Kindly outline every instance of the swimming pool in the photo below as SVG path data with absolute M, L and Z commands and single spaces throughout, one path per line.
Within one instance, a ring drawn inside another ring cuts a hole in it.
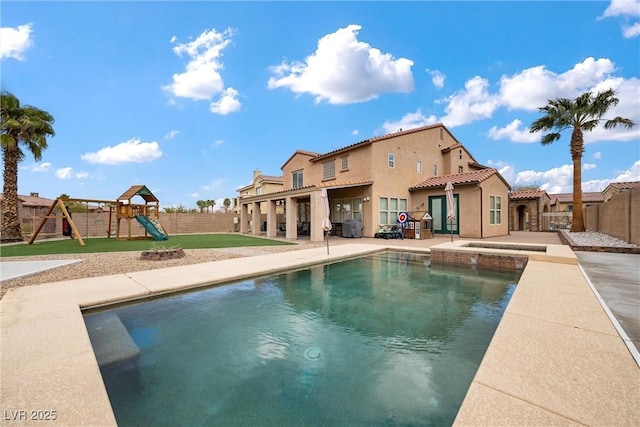
M 451 425 L 521 273 L 480 269 L 467 266 L 433 265 L 425 255 L 385 252 L 369 256 L 177 295 L 85 315 L 85 320 L 118 424 L 127 425 Z M 100 347 L 109 349 L 109 355 L 100 354 Z M 106 342 L 98 343 L 99 336 L 108 337 Z M 113 332 L 105 334 L 111 324 Z

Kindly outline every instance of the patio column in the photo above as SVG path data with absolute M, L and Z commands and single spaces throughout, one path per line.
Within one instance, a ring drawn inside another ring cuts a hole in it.
M 244 203 L 242 203 L 240 209 L 240 233 L 245 235 L 248 231 L 248 205 Z
M 254 202 L 253 204 L 252 221 L 252 234 L 255 235 L 260 235 L 260 225 L 261 213 L 260 208 L 261 210 L 260 202 Z
M 267 237 L 277 237 L 277 225 L 276 204 L 276 200 L 268 200 L 267 219 L 267 224 L 266 233 Z
M 286 239 L 293 240 L 297 240 L 297 199 L 288 196 L 285 200 L 285 206 L 286 228 Z
M 321 191 L 314 191 L 310 196 L 310 209 L 311 213 L 310 234 L 310 242 L 322 242 L 324 239 L 324 232 L 322 228 L 323 213 Z

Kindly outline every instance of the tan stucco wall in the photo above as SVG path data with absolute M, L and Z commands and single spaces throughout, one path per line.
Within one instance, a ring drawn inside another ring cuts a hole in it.
M 283 176 L 283 189 L 288 190 L 293 188 L 292 173 L 299 170 L 304 170 L 303 185 L 306 186 L 314 183 L 313 178 L 313 174 L 311 170 L 311 162 L 308 161 L 312 158 L 312 156 L 300 153 L 295 153 L 292 157 L 282 168 Z

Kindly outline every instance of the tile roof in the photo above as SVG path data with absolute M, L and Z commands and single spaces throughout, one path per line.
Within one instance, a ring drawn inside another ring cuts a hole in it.
M 433 177 L 419 183 L 409 188 L 409 191 L 412 191 L 421 189 L 443 187 L 450 181 L 454 186 L 459 185 L 463 185 L 479 183 L 484 181 L 490 177 L 497 174 L 504 182 L 504 180 L 496 169 L 488 168 L 464 173 Z M 505 182 L 507 186 L 509 185 Z
M 301 154 L 303 155 L 310 156 L 312 159 L 322 155 L 319 153 L 313 152 L 305 150 L 298 149 L 285 161 L 281 167 L 282 170 L 286 164 L 290 162 L 297 154 Z
M 632 188 L 635 188 L 640 186 L 640 181 L 633 181 L 629 182 L 611 182 L 606 189 L 611 188 L 622 191 L 623 190 L 628 190 Z
M 257 178 L 258 181 L 263 182 L 282 183 L 283 181 L 283 177 L 281 176 L 275 176 L 259 175 Z
M 37 196 L 25 195 L 18 195 L 18 199 L 22 201 L 24 207 L 39 207 L 50 206 L 54 201 L 54 199 L 50 199 Z M 2 193 L 0 193 L 0 199 L 1 201 L 4 197 Z
M 582 192 L 582 198 L 583 202 L 604 202 L 604 195 L 600 192 Z M 550 198 L 556 202 L 563 203 L 573 203 L 573 193 L 559 193 L 557 194 L 549 194 Z
M 510 199 L 513 200 L 536 199 L 545 196 L 549 197 L 545 190 L 523 190 L 521 191 L 517 191 L 510 194 Z
M 400 130 L 394 133 L 387 134 L 380 136 L 369 138 L 353 144 L 333 150 L 329 152 L 319 155 L 309 161 L 315 162 L 344 151 L 349 151 L 357 147 L 371 144 L 375 142 L 400 136 L 419 132 L 430 129 L 438 128 L 440 127 L 444 129 L 455 139 L 449 132 L 443 124 L 439 123 L 436 124 L 419 127 L 406 130 Z M 451 149 L 456 148 L 465 148 L 456 140 Z

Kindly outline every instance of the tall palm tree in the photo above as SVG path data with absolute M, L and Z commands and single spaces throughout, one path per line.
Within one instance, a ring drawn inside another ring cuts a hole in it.
M 6 91 L 2 91 L 0 98 L 0 140 L 4 162 L 3 181 L 3 193 L 1 233 L 0 242 L 10 242 L 23 241 L 18 210 L 18 164 L 25 158 L 25 151 L 30 152 L 36 161 L 41 161 L 42 153 L 47 147 L 47 138 L 55 135 L 53 127 L 54 119 L 52 115 L 45 111 L 29 105 L 21 105 L 17 97 Z
M 547 105 L 539 108 L 539 112 L 545 115 L 533 122 L 530 128 L 531 133 L 542 131 L 549 132 L 542 136 L 541 143 L 545 145 L 550 144 L 560 139 L 560 132 L 566 129 L 572 128 L 570 144 L 570 151 L 573 163 L 573 218 L 570 232 L 585 232 L 582 203 L 581 174 L 581 160 L 584 150 L 583 131 L 592 131 L 604 120 L 604 129 L 611 129 L 620 126 L 631 128 L 636 124 L 630 119 L 619 117 L 607 120 L 602 118 L 609 109 L 617 105 L 619 101 L 613 88 L 598 92 L 595 96 L 590 92 L 583 93 L 574 100 L 563 98 L 549 99 Z

